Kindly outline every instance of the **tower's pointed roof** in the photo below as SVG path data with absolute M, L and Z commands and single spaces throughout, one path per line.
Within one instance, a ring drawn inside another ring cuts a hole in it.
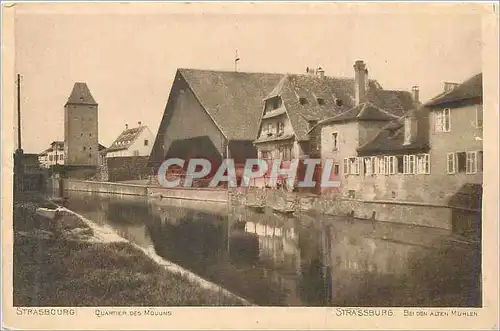
M 71 104 L 76 104 L 93 105 L 97 105 L 97 104 L 90 91 L 86 83 L 82 82 L 76 82 L 74 85 L 73 89 L 70 96 L 67 101 L 66 105 Z

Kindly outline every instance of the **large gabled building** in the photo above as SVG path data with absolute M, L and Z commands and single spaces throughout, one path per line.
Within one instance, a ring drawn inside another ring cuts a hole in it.
M 308 69 L 305 75 L 285 75 L 272 92 L 265 98 L 258 136 L 255 143 L 261 159 L 280 159 L 286 161 L 311 157 L 320 157 L 324 160 L 333 158 L 333 177 L 341 174 L 342 161 L 346 156 L 355 153 L 358 146 L 366 141 L 386 124 L 414 108 L 415 103 L 412 94 L 408 91 L 385 90 L 377 81 L 369 78 L 365 63 L 361 61 L 355 61 L 353 78 L 326 77 L 322 67 L 315 70 Z M 264 185 L 261 179 L 259 186 Z M 317 173 L 321 174 L 321 168 Z
M 456 197 L 463 190 L 473 192 L 468 188 L 476 186 L 479 191 L 483 180 L 482 172 L 483 166 L 483 133 L 482 74 L 478 74 L 460 84 L 445 83 L 445 87 L 443 92 L 422 106 L 403 117 L 388 124 L 370 140 L 358 148 L 357 155 L 352 155 L 353 159 L 359 160 L 361 165 L 359 174 L 354 177 L 348 173 L 343 181 L 346 183 L 345 194 L 351 189 L 358 199 L 395 200 L 446 205 L 455 204 Z M 469 196 L 462 199 L 464 208 L 476 208 L 481 197 L 463 193 Z
M 357 105 L 359 100 L 367 101 L 379 108 L 387 109 L 389 113 L 401 116 L 413 106 L 411 92 L 384 90 L 377 81 L 368 79 L 368 73 L 362 61 L 357 63 L 361 77 L 356 73 L 354 78 L 341 78 L 325 76 L 323 69 L 308 69 L 305 74 L 287 74 L 216 71 L 178 68 L 150 157 L 149 165 L 157 168 L 165 158 L 206 158 L 216 163 L 227 157 L 235 159 L 236 163 L 242 163 L 250 157 L 291 159 L 314 155 L 314 135 L 310 134 L 311 128 L 321 121 L 347 112 Z M 371 107 L 363 112 L 371 116 Z
M 402 115 L 412 107 L 412 97 L 410 92 L 385 90 L 376 80 L 370 80 L 363 61 L 357 61 L 354 78 L 327 77 L 323 68 L 312 70 L 308 68 L 306 74 L 298 75 L 285 75 L 274 89 L 264 100 L 263 111 L 260 121 L 258 136 L 255 143 L 262 158 L 279 158 L 287 160 L 310 156 L 319 156 L 321 149 L 321 140 L 316 140 L 320 136 L 314 134 L 312 129 L 319 123 L 326 125 L 334 121 L 341 122 L 348 121 L 350 116 L 354 119 L 360 112 L 367 120 L 372 114 L 374 109 L 387 108 L 388 116 L 394 117 Z M 360 100 L 367 103 L 368 107 L 360 107 Z
M 232 157 L 238 162 L 242 162 L 246 159 L 257 155 L 253 143 L 257 134 L 259 119 L 261 113 L 263 100 L 279 82 L 283 75 L 276 74 L 202 70 L 194 69 L 178 69 L 173 83 L 150 157 L 149 165 L 157 168 L 166 157 L 177 157 L 188 159 L 194 157 L 201 157 L 219 162 L 225 157 Z

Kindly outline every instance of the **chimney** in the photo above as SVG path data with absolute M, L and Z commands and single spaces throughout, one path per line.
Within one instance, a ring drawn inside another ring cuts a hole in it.
M 365 69 L 365 92 L 367 93 L 369 89 L 369 74 L 368 69 Z
M 419 99 L 419 86 L 416 85 L 412 87 L 412 95 L 413 101 L 414 103 L 418 103 L 420 102 Z
M 404 119 L 404 141 L 403 145 L 408 145 L 414 142 L 417 136 L 418 130 L 418 125 L 416 115 L 414 111 L 411 111 Z
M 313 67 L 309 67 L 309 65 L 306 69 L 306 74 L 310 75 L 314 75 L 316 74 L 315 70 L 316 71 Z
M 456 83 L 448 82 L 444 82 L 444 92 L 448 92 L 452 90 L 458 86 L 460 84 Z
M 140 121 L 138 121 L 138 125 L 141 126 L 142 124 L 142 122 Z
M 125 124 L 125 129 L 128 130 L 128 124 Z
M 366 94 L 367 76 L 367 72 L 365 63 L 361 60 L 357 60 L 354 65 L 355 74 L 354 78 L 355 82 L 355 100 L 357 106 L 365 101 Z
M 317 76 L 320 78 L 324 78 L 325 75 L 325 71 L 324 70 L 320 65 L 317 70 Z

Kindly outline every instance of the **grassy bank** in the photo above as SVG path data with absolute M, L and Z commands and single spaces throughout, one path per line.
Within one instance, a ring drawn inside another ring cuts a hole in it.
M 55 221 L 36 214 L 36 208 L 46 204 L 42 199 L 31 196 L 23 196 L 16 200 L 14 207 L 14 258 L 13 263 L 14 289 L 13 297 L 15 306 L 179 306 L 242 305 L 238 299 L 226 296 L 222 293 L 204 289 L 180 275 L 172 273 L 159 266 L 142 252 L 123 242 L 107 243 L 94 242 L 92 230 L 74 215 L 66 215 Z

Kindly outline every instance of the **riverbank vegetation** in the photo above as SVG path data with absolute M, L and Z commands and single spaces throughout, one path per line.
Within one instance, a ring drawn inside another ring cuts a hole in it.
M 55 220 L 35 214 L 37 207 L 50 207 L 41 197 L 21 196 L 16 199 L 14 206 L 13 300 L 15 306 L 182 306 L 243 305 L 239 300 L 219 292 L 207 290 L 188 280 L 184 276 L 167 271 L 153 261 L 142 252 L 125 242 L 102 243 L 95 240 L 92 229 L 75 215 L 65 215 Z

